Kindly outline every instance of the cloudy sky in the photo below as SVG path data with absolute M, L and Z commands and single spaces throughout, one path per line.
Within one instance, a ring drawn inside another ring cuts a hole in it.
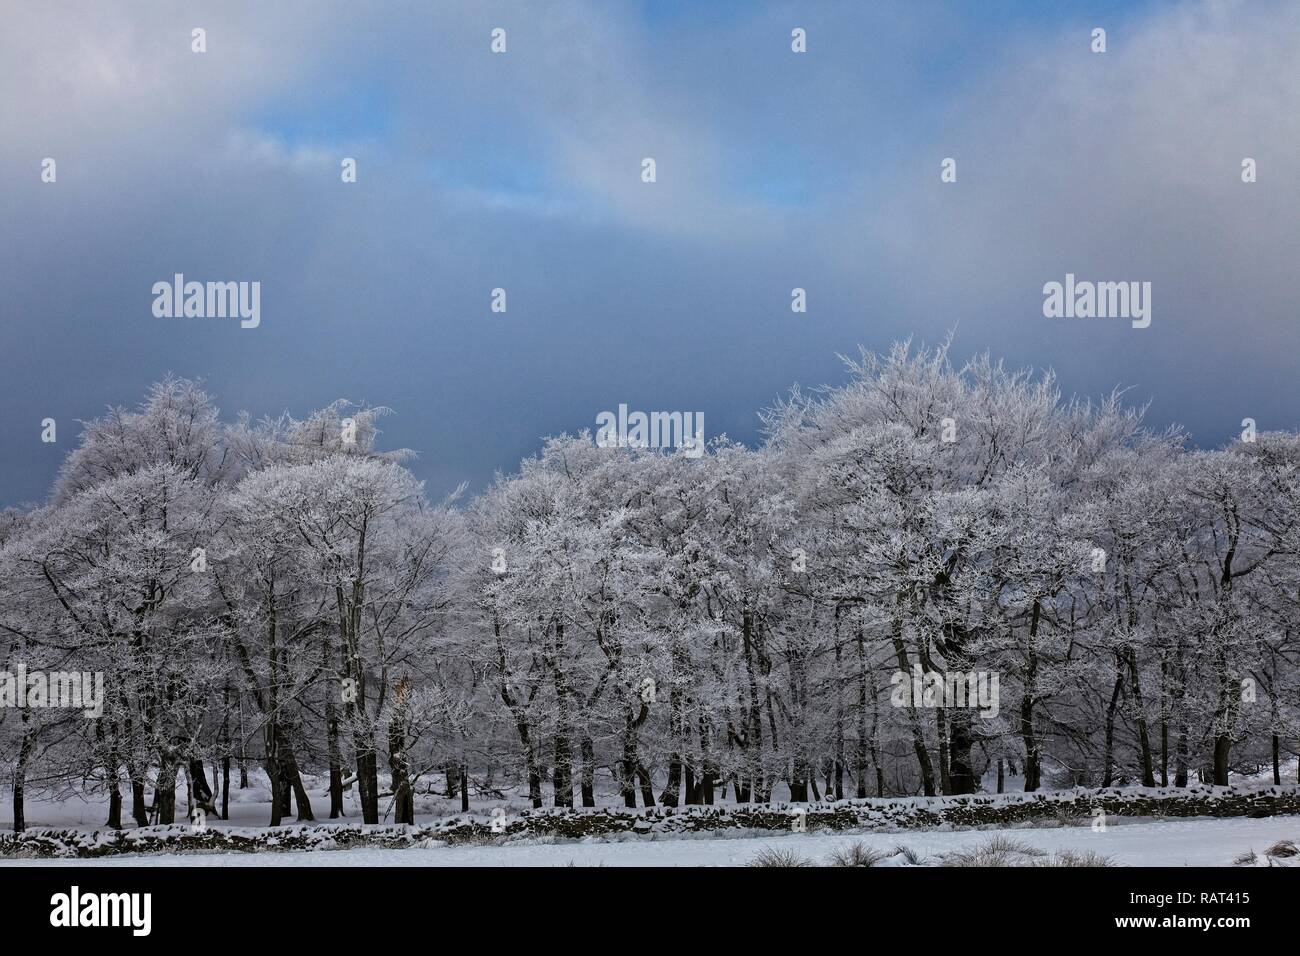
M 5 4 L 0 37 L 0 505 L 42 500 L 83 419 L 138 398 L 166 372 L 204 379 L 226 415 L 309 411 L 337 397 L 394 407 L 382 442 L 419 451 L 415 469 L 436 496 L 464 480 L 476 488 L 539 447 L 541 436 L 592 427 L 602 409 L 702 410 L 707 434 L 756 439 L 757 412 L 789 388 L 843 381 L 837 355 L 911 336 L 932 343 L 954 328 L 958 357 L 989 349 L 1012 364 L 1054 368 L 1067 392 L 1093 395 L 1127 384 L 1157 425 L 1179 420 L 1206 446 L 1224 442 L 1248 415 L 1263 429 L 1300 426 L 1300 340 L 1295 261 L 1300 244 L 1300 3 L 779 2 L 624 0 L 493 2 L 62 2 Z M 153 317 L 151 286 L 180 272 L 189 279 L 261 281 L 262 323 Z M 1152 323 L 1044 318 L 1042 285 L 1065 277 L 1152 282 Z M 59 421 L 59 443 L 40 443 L 42 418 Z M 358 183 L 340 182 L 343 156 L 357 158 Z M 791 288 L 807 289 L 808 313 L 790 312 Z M 942 158 L 957 159 L 957 183 L 940 183 Z M 508 312 L 489 311 L 492 288 L 507 289 Z M 792 28 L 807 30 L 807 54 L 790 52 Z M 1092 28 L 1107 29 L 1107 53 L 1090 52 Z M 207 30 L 207 53 L 191 53 L 191 28 Z M 507 53 L 489 51 L 492 28 L 507 30 Z M 1242 158 L 1258 161 L 1258 183 L 1241 182 Z M 43 158 L 57 160 L 57 183 L 40 182 Z M 642 158 L 656 159 L 657 183 L 641 182 Z

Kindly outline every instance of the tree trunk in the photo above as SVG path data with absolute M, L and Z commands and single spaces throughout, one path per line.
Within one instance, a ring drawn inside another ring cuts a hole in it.
M 1123 687 L 1122 674 L 1117 674 L 1106 713 L 1104 728 L 1104 747 L 1102 788 L 1111 786 L 1113 780 L 1114 760 L 1114 718 L 1118 703 Z
M 690 758 L 688 757 L 684 760 L 683 769 L 684 793 L 684 805 L 693 805 L 699 803 L 698 786 L 695 770 Z
M 1020 707 L 1020 731 L 1025 751 L 1023 791 L 1028 792 L 1037 791 L 1040 785 L 1041 766 L 1038 740 L 1034 723 L 1034 709 L 1036 701 L 1038 660 L 1036 642 L 1041 615 L 1041 603 L 1036 599 L 1033 605 L 1025 658 L 1024 685 Z
M 621 769 L 619 776 L 619 788 L 625 807 L 636 808 L 635 776 L 639 763 L 637 745 L 636 724 L 632 704 L 626 705 Z
M 161 759 L 158 776 L 155 783 L 154 807 L 158 825 L 169 825 L 175 823 L 175 789 L 178 767 L 176 760 L 169 754 L 164 754 Z
M 974 740 L 972 729 L 972 710 L 968 707 L 958 707 L 950 714 L 949 727 L 950 734 L 948 788 L 945 792 L 955 794 L 974 794 L 977 788 L 977 780 L 972 764 L 971 754 Z M 967 693 L 975 693 L 972 689 Z
M 835 662 L 834 675 L 835 707 L 835 744 L 833 792 L 835 801 L 843 799 L 843 778 L 845 762 L 845 733 L 846 711 L 844 696 L 844 687 L 842 653 L 839 620 L 840 608 L 837 607 L 835 622 Z M 829 797 L 831 793 L 831 782 L 827 783 Z
M 409 766 L 405 753 L 405 720 L 400 697 L 404 694 L 403 685 L 399 683 L 397 692 L 398 704 L 389 722 L 388 735 L 389 764 L 391 775 L 393 798 L 394 823 L 414 825 L 413 796 L 409 773 Z
M 712 758 L 710 722 L 706 716 L 700 715 L 700 739 L 702 778 L 700 784 L 700 794 L 702 801 L 705 805 L 712 805 L 714 801 L 714 787 L 717 776 L 717 770 Z
M 132 798 L 132 816 L 137 827 L 143 827 L 149 825 L 149 816 L 146 801 L 146 789 L 144 779 L 136 774 L 135 770 L 129 768 Z
M 652 807 L 656 806 L 651 775 L 644 765 L 638 764 L 637 773 L 641 791 L 643 803 L 645 807 Z
M 24 806 L 26 776 L 35 736 L 29 726 L 29 718 L 25 710 L 22 714 L 23 727 L 18 756 L 14 770 L 12 795 L 13 825 L 14 832 L 20 832 L 26 828 Z
M 855 752 L 855 773 L 856 785 L 855 796 L 860 799 L 864 799 L 866 795 L 867 750 L 868 745 L 867 716 L 867 669 L 865 649 L 865 637 L 862 630 L 858 628 L 856 640 L 858 664 L 857 685 L 857 738 Z
M 1144 704 L 1143 701 L 1136 652 L 1132 647 L 1126 649 L 1126 660 L 1129 677 L 1129 690 L 1136 716 L 1143 781 L 1143 786 L 1155 787 L 1152 755 Z
M 870 678 L 870 689 L 872 705 L 872 720 L 870 734 L 870 747 L 871 761 L 875 768 L 878 797 L 884 797 L 884 779 L 883 768 L 880 761 L 879 716 L 879 699 L 874 673 Z
M 746 789 L 748 800 L 760 800 L 763 787 L 763 769 L 762 760 L 763 738 L 761 709 L 755 665 L 754 624 L 752 613 L 747 610 L 742 613 L 742 642 L 746 671 L 749 705 L 747 709 L 746 732 L 743 746 L 746 750 L 749 779 Z
M 1169 745 L 1168 707 L 1168 662 L 1162 659 L 1161 664 L 1160 711 L 1161 766 L 1161 787 L 1168 787 Z
M 913 744 L 921 775 L 924 794 L 928 796 L 935 796 L 936 792 L 933 768 L 915 703 L 909 699 L 907 709 Z M 901 618 L 895 618 L 893 642 L 900 670 L 905 674 L 910 674 L 910 667 L 905 646 L 901 637 L 902 625 Z
M 216 814 L 211 786 L 207 781 L 205 768 L 201 759 L 190 759 L 187 763 L 187 768 L 190 780 L 191 794 L 191 803 L 202 809 L 207 813 Z
M 938 745 L 939 793 L 947 794 L 952 793 L 949 769 L 949 749 L 950 743 L 947 724 L 947 715 L 944 707 L 940 706 L 935 709 L 936 729 L 936 737 Z
M 122 796 L 119 781 L 115 773 L 112 777 L 109 794 L 109 808 L 106 826 L 112 829 L 122 830 Z
M 287 785 L 285 792 L 292 791 L 297 807 L 297 821 L 314 821 L 314 816 L 307 791 L 301 777 L 292 745 L 286 741 L 281 750 L 284 762 L 282 772 L 282 777 Z
M 566 650 L 564 624 L 557 621 L 552 627 L 553 641 L 551 667 L 557 707 L 555 730 L 553 738 L 553 806 L 573 808 L 573 763 L 569 706 L 570 696 L 564 659 Z
M 337 819 L 344 816 L 343 783 L 344 778 L 340 742 L 340 726 L 338 706 L 341 700 L 341 687 L 337 675 L 332 672 L 325 686 L 325 717 L 330 804 L 329 819 Z M 332 668 L 329 662 L 333 661 L 333 643 L 327 633 L 323 643 L 323 660 Z
M 1213 781 L 1215 785 L 1226 787 L 1229 783 L 1229 759 L 1231 739 L 1227 733 L 1216 735 L 1214 745 Z
M 583 807 L 595 807 L 596 803 L 594 795 L 595 758 L 594 745 L 591 737 L 584 733 L 580 743 L 580 750 L 582 763 L 581 774 L 581 799 Z

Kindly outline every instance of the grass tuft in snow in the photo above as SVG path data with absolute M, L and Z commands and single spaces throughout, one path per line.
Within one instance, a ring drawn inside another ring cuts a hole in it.
M 836 867 L 870 867 L 889 856 L 894 855 L 889 852 L 873 848 L 862 842 L 836 847 L 829 859 L 829 865 Z
M 897 845 L 893 851 L 894 855 L 901 855 L 910 865 L 917 866 L 923 865 L 923 860 L 920 854 L 908 847 L 901 845 Z
M 1110 857 L 1090 851 L 1080 852 L 1069 850 L 1063 850 L 1054 855 L 1034 862 L 1034 866 L 1053 867 L 1111 867 L 1116 865 Z
M 1022 866 L 1030 864 L 1037 858 L 1045 856 L 1045 852 L 1019 840 L 1003 835 L 999 835 L 986 842 L 972 848 L 953 851 L 943 856 L 941 865 L 951 867 L 1001 867 Z
M 766 848 L 759 853 L 749 862 L 748 866 L 755 867 L 771 867 L 784 868 L 813 867 L 814 863 L 791 850 L 782 849 Z

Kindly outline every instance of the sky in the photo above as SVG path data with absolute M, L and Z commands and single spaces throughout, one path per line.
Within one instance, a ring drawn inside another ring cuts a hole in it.
M 465 481 L 475 490 L 539 449 L 544 436 L 593 428 L 601 410 L 702 411 L 707 438 L 760 439 L 758 413 L 789 390 L 845 381 L 841 356 L 906 338 L 932 345 L 951 333 L 957 359 L 988 350 L 1011 365 L 1054 369 L 1066 394 L 1098 396 L 1122 385 L 1155 427 L 1179 421 L 1206 447 L 1227 442 L 1251 416 L 1262 430 L 1300 427 L 1300 350 L 1295 257 L 1300 245 L 1300 4 L 1281 2 L 780 2 L 619 0 L 496 2 L 81 2 L 0 5 L 0 506 L 42 502 L 84 419 L 136 402 L 166 373 L 202 379 L 229 421 L 239 413 L 304 415 L 336 398 L 392 407 L 380 444 L 416 450 L 413 468 L 435 498 Z M 1070 274 L 1096 281 L 1151 281 L 1152 324 L 1043 316 L 1043 285 Z M 194 281 L 260 281 L 262 322 L 154 316 L 152 286 L 179 273 Z M 807 313 L 790 311 L 793 288 L 806 289 Z M 507 312 L 490 311 L 492 289 L 506 289 Z M 41 442 L 42 419 L 58 422 L 58 441 Z M 341 181 L 342 158 L 356 159 L 357 182 Z M 806 30 L 807 53 L 791 51 L 792 29 Z M 506 30 L 506 53 L 491 52 L 492 29 Z M 941 161 L 956 159 L 956 182 L 941 182 Z M 191 51 L 193 28 L 206 30 L 206 53 Z M 1256 160 L 1257 182 L 1242 182 L 1243 158 Z M 656 160 L 656 182 L 641 181 L 643 158 Z M 1106 29 L 1106 53 L 1091 51 L 1096 27 Z M 56 182 L 40 178 L 45 157 L 56 160 Z

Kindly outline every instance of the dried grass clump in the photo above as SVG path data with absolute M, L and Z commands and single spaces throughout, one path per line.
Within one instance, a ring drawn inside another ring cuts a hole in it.
M 1010 837 L 999 835 L 973 848 L 953 851 L 943 856 L 942 865 L 952 867 L 1007 867 L 1033 865 L 1037 859 L 1044 857 L 1046 853 L 1028 844 Z
M 870 867 L 893 854 L 886 851 L 875 849 L 861 842 L 837 847 L 830 856 L 829 865 L 836 867 Z
M 1063 849 L 1054 855 L 1035 862 L 1034 866 L 1053 867 L 1112 867 L 1116 865 L 1110 857 L 1092 851 L 1078 852 Z
M 763 850 L 749 862 L 748 866 L 755 867 L 772 867 L 785 868 L 814 866 L 813 862 L 800 856 L 792 850 L 767 848 Z

